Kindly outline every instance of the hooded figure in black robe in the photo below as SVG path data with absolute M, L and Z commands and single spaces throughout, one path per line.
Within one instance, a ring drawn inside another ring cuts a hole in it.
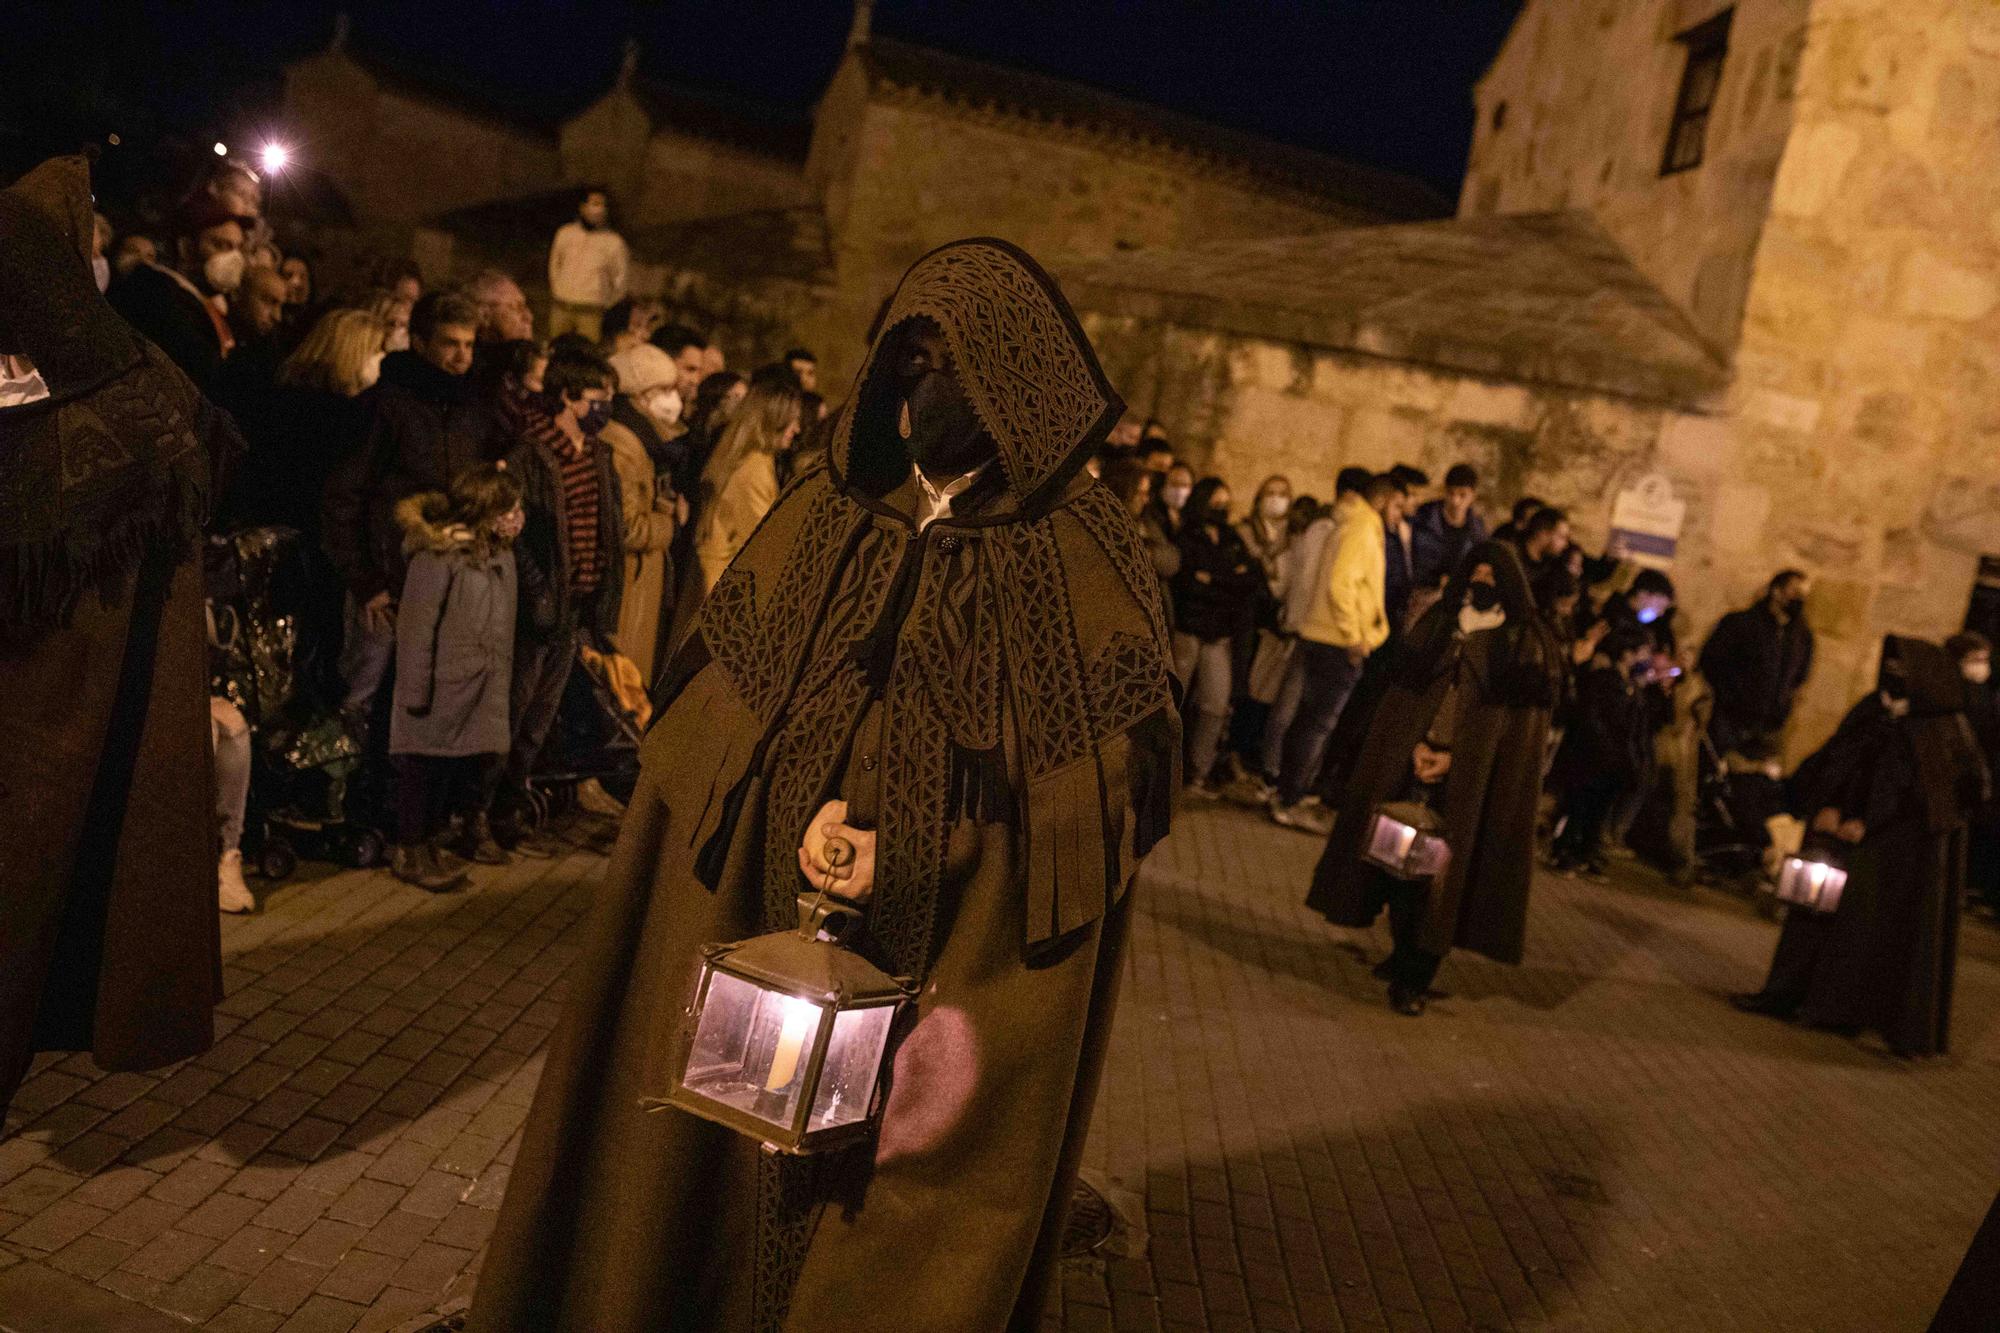
M 663 712 L 644 744 L 642 774 L 596 907 L 477 1292 L 470 1327 L 480 1333 L 527 1330 L 990 1330 L 1038 1327 L 1110 1026 L 1131 881 L 1139 859 L 1163 835 L 1178 778 L 1179 735 L 1158 585 L 1137 527 L 1081 464 L 1122 410 L 1053 281 L 1012 245 L 977 239 L 934 250 L 904 277 L 824 458 L 795 479 L 713 589 L 662 679 Z M 703 946 L 797 925 L 797 897 L 823 872 L 808 835 L 839 817 L 871 871 L 863 953 L 922 987 L 893 1042 L 885 1107 L 876 1139 L 825 1157 L 780 1159 L 751 1139 L 678 1110 L 642 1110 L 670 1089 Z
M 1947 1048 L 1969 814 L 1986 796 L 1989 778 L 1964 714 L 1965 688 L 1956 664 L 1939 646 L 1890 635 L 1885 642 L 1877 691 L 1854 705 L 1832 738 L 1802 764 L 1789 783 L 1792 812 L 1812 828 L 1811 837 L 1834 849 L 1849 875 L 1836 909 L 1828 914 L 1794 907 L 1788 914 L 1762 991 L 1737 998 L 1738 1007 L 1840 1031 L 1877 1030 L 1901 1056 L 1943 1053 Z
M 1396 950 L 1378 969 L 1399 1012 L 1418 1015 L 1443 956 L 1456 945 L 1513 965 L 1521 960 L 1534 861 L 1536 805 L 1549 721 L 1559 690 L 1560 652 L 1536 610 L 1521 559 L 1513 547 L 1489 540 L 1467 553 L 1439 601 L 1412 628 L 1390 669 L 1390 686 L 1373 715 L 1306 903 L 1338 925 L 1364 929 L 1387 906 Z M 1434 882 L 1401 881 L 1361 858 L 1377 805 L 1421 795 L 1441 817 L 1452 858 Z
M 92 230 L 88 170 L 81 157 L 49 161 L 0 194 L 0 352 L 32 360 L 48 394 L 0 411 L 0 978 L 0 1109 L 4 1109 L 37 1050 L 87 1050 L 105 1070 L 151 1069 L 207 1050 L 221 988 L 215 811 L 200 540 L 219 474 L 242 449 L 232 421 L 209 405 L 160 349 L 137 335 L 97 294 L 87 258 Z

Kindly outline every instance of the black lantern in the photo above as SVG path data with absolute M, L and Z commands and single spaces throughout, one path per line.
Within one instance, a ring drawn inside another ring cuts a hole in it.
M 1837 855 L 1826 849 L 1803 849 L 1798 853 L 1784 857 L 1777 883 L 1776 897 L 1781 901 L 1819 913 L 1832 913 L 1837 909 L 1849 875 Z
M 706 949 L 684 1028 L 680 1074 L 662 1106 L 674 1106 L 741 1132 L 780 1152 L 806 1154 L 837 1147 L 867 1135 L 873 1128 L 882 1061 L 895 1017 L 916 992 L 914 981 L 890 976 L 839 943 L 859 918 L 852 909 L 826 902 L 823 897 L 800 901 L 800 927 Z
M 1395 876 L 1407 880 L 1426 880 L 1441 874 L 1449 864 L 1451 852 L 1443 833 L 1443 823 L 1427 805 L 1417 802 L 1389 802 L 1378 806 L 1373 814 L 1362 854 L 1364 859 Z

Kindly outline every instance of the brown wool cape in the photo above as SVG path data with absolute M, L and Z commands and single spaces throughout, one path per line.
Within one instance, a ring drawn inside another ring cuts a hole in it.
M 901 283 L 824 462 L 798 477 L 718 583 L 662 682 L 663 713 L 645 742 L 643 773 L 578 962 L 475 1300 L 470 1327 L 483 1333 L 525 1330 L 993 1330 L 1037 1325 L 1107 1041 L 1134 867 L 1164 832 L 1178 776 L 1179 737 L 1157 584 L 1135 525 L 1080 466 L 1122 409 L 1053 280 L 1003 241 L 948 244 L 918 262 Z M 797 848 L 813 813 L 835 796 L 878 832 L 878 865 L 863 949 L 889 970 L 922 978 L 921 995 L 898 1031 L 879 1140 L 825 1159 L 778 1159 L 742 1136 L 677 1111 L 645 1113 L 640 1102 L 668 1091 L 701 946 L 796 924 Z M 940 327 L 999 461 L 958 512 L 917 534 L 904 506 L 910 469 L 895 427 L 901 397 L 884 353 L 918 316 Z
M 1535 851 L 1535 813 L 1550 717 L 1557 690 L 1558 650 L 1536 610 L 1521 561 L 1511 545 L 1488 541 L 1468 552 L 1440 601 L 1413 626 L 1391 669 L 1391 683 L 1372 719 L 1306 902 L 1335 924 L 1365 929 L 1383 909 L 1395 882 L 1360 857 L 1374 810 L 1379 803 L 1405 798 L 1415 745 L 1425 736 L 1455 681 L 1460 693 L 1450 764 L 1437 805 L 1453 855 L 1444 874 L 1428 887 L 1418 945 L 1440 956 L 1459 946 L 1512 965 L 1521 962 Z M 1472 568 L 1490 564 L 1507 618 L 1503 626 L 1470 636 L 1458 634 L 1457 619 Z
M 199 539 L 220 467 L 241 449 L 232 421 L 206 404 L 179 369 L 125 325 L 95 291 L 87 260 L 91 223 L 87 169 L 81 158 L 53 159 L 0 194 L 0 334 L 37 365 L 51 396 L 0 411 L 0 827 L 0 1104 L 5 1107 L 36 1050 L 87 1050 L 107 1070 L 152 1068 L 204 1051 L 213 1039 L 212 1009 L 221 992 L 216 901 L 216 830 Z

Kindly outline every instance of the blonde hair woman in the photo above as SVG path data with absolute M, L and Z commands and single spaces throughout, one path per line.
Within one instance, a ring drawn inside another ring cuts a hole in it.
M 373 384 L 379 373 L 388 327 L 382 319 L 363 310 L 341 309 L 325 314 L 280 368 L 276 380 L 281 384 L 350 398 Z
M 408 349 L 410 345 L 410 319 L 414 303 L 386 289 L 377 289 L 371 293 L 361 308 L 382 321 L 387 327 L 382 349 L 391 352 Z
M 703 473 L 696 545 L 705 590 L 712 588 L 777 498 L 779 488 L 776 455 L 790 446 L 799 432 L 802 403 L 800 391 L 788 385 L 754 384 L 733 413 Z

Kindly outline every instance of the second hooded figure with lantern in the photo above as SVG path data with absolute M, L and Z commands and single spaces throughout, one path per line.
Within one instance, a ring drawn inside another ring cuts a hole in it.
M 659 684 L 660 711 L 513 1173 L 468 1327 L 476 1330 L 982 1330 L 1038 1326 L 1102 1063 L 1137 861 L 1163 835 L 1178 781 L 1179 735 L 1158 586 L 1137 528 L 1081 465 L 1121 410 L 1060 292 L 1029 258 L 1000 241 L 966 241 L 925 256 L 900 284 L 825 459 L 796 478 L 716 585 Z M 825 908 L 837 899 L 862 916 L 857 930 L 833 929 Z
M 1387 908 L 1395 950 L 1376 969 L 1397 1012 L 1421 1015 L 1435 974 L 1452 947 L 1467 948 L 1509 964 L 1521 961 L 1535 854 L 1536 807 L 1549 720 L 1560 690 L 1560 651 L 1537 614 L 1520 556 L 1507 544 L 1485 541 L 1466 554 L 1438 602 L 1412 626 L 1389 669 L 1390 685 L 1374 712 L 1307 902 L 1335 924 L 1365 929 Z

